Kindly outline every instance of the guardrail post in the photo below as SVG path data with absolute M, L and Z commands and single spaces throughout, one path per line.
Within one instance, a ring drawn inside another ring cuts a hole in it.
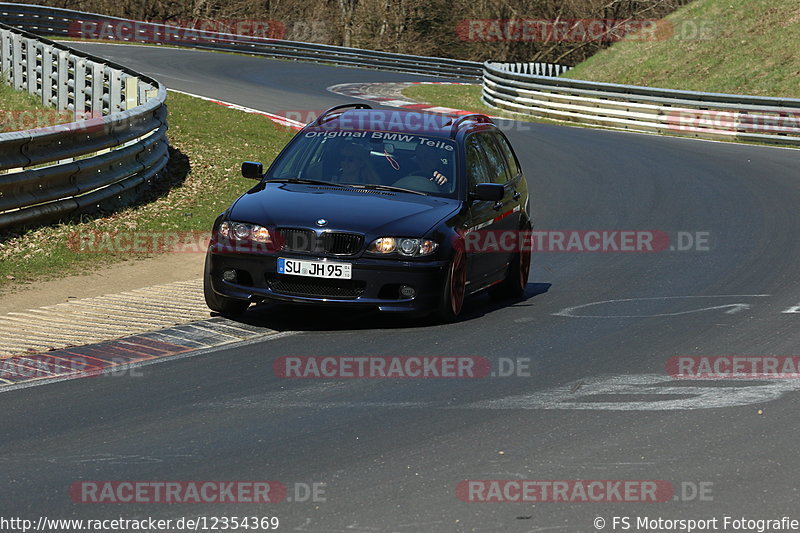
M 60 51 L 58 56 L 56 85 L 57 109 L 62 110 L 67 109 L 68 103 L 68 81 L 69 59 L 69 52 L 65 51 Z
M 44 46 L 42 52 L 42 67 L 41 88 L 42 96 L 41 100 L 43 105 L 48 106 L 52 106 L 54 93 L 53 82 L 53 66 L 54 58 L 53 49 L 48 46 Z
M 150 98 L 150 94 L 149 90 L 152 89 L 150 85 L 142 82 L 138 84 L 138 103 L 140 104 L 144 102 Z
M 25 90 L 32 95 L 37 93 L 37 85 L 36 66 L 37 52 L 36 48 L 37 42 L 32 39 L 24 39 L 25 47 Z
M 127 76 L 125 79 L 125 109 L 132 109 L 138 105 L 139 95 L 139 77 Z
M 10 76 L 12 63 L 11 42 L 12 36 L 10 32 L 4 30 L 0 30 L 0 73 Z
M 11 82 L 13 87 L 18 90 L 23 90 L 23 72 L 22 49 L 21 44 L 22 40 L 20 36 L 14 34 L 12 37 L 12 53 Z
M 101 116 L 103 113 L 103 106 L 102 101 L 105 82 L 104 65 L 97 63 L 92 63 L 92 70 L 91 95 L 91 110 L 94 116 Z
M 109 112 L 111 113 L 118 112 L 123 110 L 123 104 L 122 93 L 123 87 L 122 72 L 115 69 L 110 69 L 109 76 Z
M 86 93 L 85 89 L 86 81 L 86 63 L 83 59 L 79 59 L 75 62 L 74 73 L 74 112 L 77 117 L 79 114 L 83 114 L 86 109 Z

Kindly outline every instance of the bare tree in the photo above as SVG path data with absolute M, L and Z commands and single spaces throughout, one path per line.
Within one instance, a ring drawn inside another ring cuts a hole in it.
M 473 60 L 541 61 L 576 64 L 610 44 L 597 40 L 568 40 L 507 38 L 493 39 L 466 39 L 456 31 L 459 25 L 476 20 L 538 20 L 566 22 L 592 18 L 625 20 L 638 18 L 659 19 L 690 0 L 305 0 L 301 2 L 294 0 L 36 0 L 46 5 L 142 20 L 197 20 L 210 18 L 245 19 L 263 19 L 276 21 L 286 29 L 285 38 L 290 39 L 423 55 L 431 55 Z

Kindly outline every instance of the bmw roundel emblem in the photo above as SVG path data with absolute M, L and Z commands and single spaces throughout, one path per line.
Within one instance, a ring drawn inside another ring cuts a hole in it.
M 319 226 L 323 226 L 327 225 L 328 221 L 326 219 L 322 218 L 321 218 L 317 220 L 316 223 Z

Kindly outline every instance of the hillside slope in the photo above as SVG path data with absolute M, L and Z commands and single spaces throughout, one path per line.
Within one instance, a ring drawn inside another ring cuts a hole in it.
M 660 39 L 646 42 L 628 41 L 619 42 L 587 59 L 563 76 L 576 79 L 700 91 L 792 97 L 800 97 L 800 0 L 696 0 L 665 18 L 668 22 Z

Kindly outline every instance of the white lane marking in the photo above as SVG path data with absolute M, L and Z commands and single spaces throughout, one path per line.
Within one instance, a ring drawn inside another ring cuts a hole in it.
M 447 114 L 457 112 L 462 112 L 463 110 L 453 108 L 438 106 L 430 107 L 425 109 L 426 112 L 441 113 Z
M 710 295 L 688 296 L 670 296 L 616 299 L 593 302 L 576 306 L 568 307 L 552 315 L 576 318 L 636 318 L 677 316 L 713 310 L 728 309 L 725 314 L 733 314 L 741 311 L 750 308 L 750 304 L 740 303 L 712 306 L 677 312 L 628 315 L 587 315 L 575 314 L 575 311 L 593 306 L 626 302 L 649 301 L 681 299 L 724 298 L 768 297 L 768 294 L 745 294 L 741 295 Z
M 718 308 L 732 307 L 727 311 L 724 312 L 727 314 L 734 314 L 740 311 L 746 310 L 751 308 L 751 305 L 747 304 L 731 304 L 733 305 L 725 306 L 719 306 Z
M 592 376 L 549 389 L 500 398 L 456 405 L 449 401 L 383 401 L 379 399 L 354 401 L 328 401 L 322 396 L 342 389 L 346 386 L 343 382 L 313 383 L 304 388 L 270 392 L 254 396 L 204 404 L 212 407 L 231 409 L 249 408 L 274 410 L 289 409 L 419 409 L 572 410 L 632 411 L 658 411 L 707 409 L 733 407 L 763 403 L 776 400 L 788 393 L 800 390 L 800 379 L 753 379 L 743 380 L 709 379 L 695 380 L 683 379 L 657 374 Z
M 394 107 L 403 107 L 416 104 L 416 102 L 396 99 L 392 100 L 385 100 L 380 102 L 381 104 Z M 374 100 L 376 97 L 368 95 L 364 95 L 365 99 Z
M 34 460 L 54 464 L 97 464 L 132 465 L 161 463 L 196 457 L 196 454 L 176 454 L 154 455 L 124 454 L 103 453 L 91 454 L 78 454 L 56 455 L 49 453 L 45 456 L 35 453 L 7 454 L 0 459 L 1 463 L 29 463 Z
M 781 313 L 787 314 L 791 314 L 800 313 L 800 305 L 796 305 L 796 306 L 791 307 Z
M 294 129 L 302 129 L 306 124 L 283 116 L 229 102 L 217 99 L 174 89 L 168 89 L 168 91 L 189 96 L 221 105 L 229 108 L 248 113 L 260 115 L 265 117 L 280 125 L 290 127 Z
M 775 400 L 787 393 L 800 390 L 800 380 L 795 379 L 749 380 L 740 383 L 735 380 L 701 380 L 709 384 L 698 386 L 686 384 L 686 380 L 655 374 L 600 376 L 576 381 L 548 390 L 473 403 L 459 408 L 494 409 L 554 410 L 653 411 L 674 410 L 689 410 L 719 408 L 758 404 Z M 641 400 L 641 395 L 655 396 L 654 400 Z M 624 399 L 626 395 L 634 397 L 629 402 Z M 608 396 L 623 396 L 609 400 Z

